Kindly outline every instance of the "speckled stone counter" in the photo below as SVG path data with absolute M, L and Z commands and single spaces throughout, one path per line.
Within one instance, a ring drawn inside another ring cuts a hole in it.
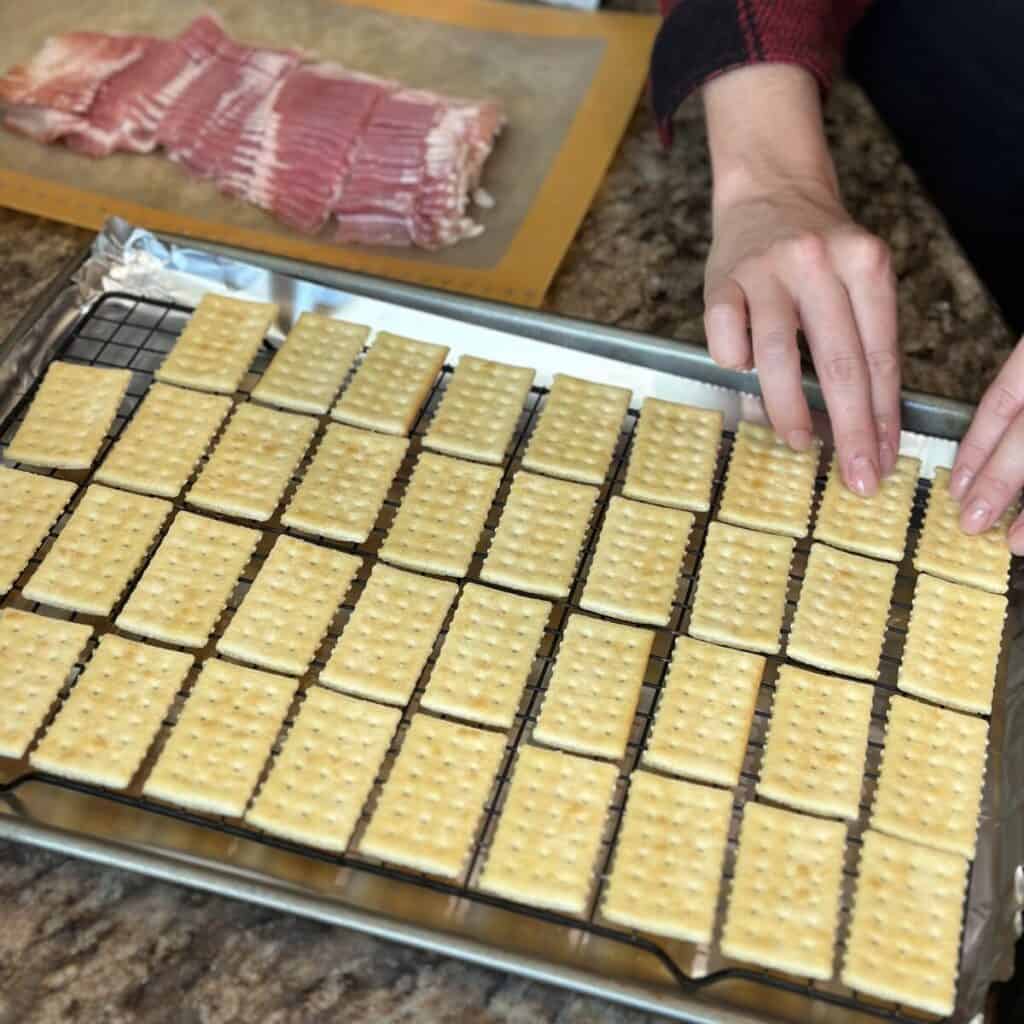
M 223 1024 L 347 1022 L 451 1024 L 638 1024 L 652 1017 L 311 922 L 0 842 L 0 1024 L 82 1021 L 109 1024 Z M 680 114 L 678 143 L 669 154 L 661 151 L 645 109 L 639 113 L 550 293 L 549 309 L 673 337 L 700 340 L 702 266 L 708 243 L 708 168 L 698 106 L 690 102 Z M 988 299 L 859 94 L 843 85 L 832 98 L 829 123 L 844 189 L 854 214 L 892 244 L 900 280 L 906 385 L 960 398 L 975 398 L 1013 343 Z M 86 241 L 88 233 L 0 210 L 0 335 L 9 329 L 70 253 Z

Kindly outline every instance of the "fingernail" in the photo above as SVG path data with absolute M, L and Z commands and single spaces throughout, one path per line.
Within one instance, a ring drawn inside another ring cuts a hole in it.
M 787 442 L 791 448 L 797 451 L 803 451 L 808 449 L 812 442 L 812 436 L 809 431 L 802 429 L 795 429 L 788 434 L 787 438 Z
M 876 492 L 878 485 L 878 476 L 876 468 L 870 459 L 864 455 L 859 455 L 852 460 L 849 467 L 850 480 L 854 490 L 863 496 L 870 496 Z
M 882 474 L 887 475 L 893 468 L 896 462 L 896 455 L 892 446 L 888 441 L 882 441 L 880 447 L 880 465 Z
M 972 533 L 981 532 L 988 527 L 991 518 L 992 510 L 990 504 L 983 499 L 975 499 L 968 507 L 962 518 L 962 524 L 965 530 Z
M 966 492 L 974 476 L 973 472 L 966 468 L 961 468 L 954 473 L 951 479 L 949 490 L 951 495 L 955 500 L 959 500 Z

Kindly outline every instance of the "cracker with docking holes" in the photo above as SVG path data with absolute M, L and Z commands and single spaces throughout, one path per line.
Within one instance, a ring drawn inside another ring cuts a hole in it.
M 218 652 L 266 669 L 292 675 L 303 675 L 309 667 L 362 562 L 358 557 L 285 536 L 279 537 L 217 645 Z
M 39 567 L 22 590 L 26 599 L 64 609 L 102 616 L 109 615 L 141 565 L 173 508 L 170 502 L 92 484 L 85 492 Z
M 723 790 L 667 778 L 645 771 L 635 771 L 630 779 L 628 800 L 618 837 L 614 862 L 602 906 L 604 916 L 617 924 L 684 941 L 707 943 L 711 941 L 732 811 L 732 794 Z
M 326 414 L 341 388 L 348 373 L 369 337 L 370 327 L 307 311 L 302 313 L 252 392 L 253 399 L 295 411 L 316 414 Z
M 544 744 L 583 754 L 618 759 L 624 755 L 654 639 L 652 631 L 577 614 L 570 617 L 565 627 L 554 667 L 544 695 L 538 719 L 533 730 L 533 739 Z
M 1007 605 L 1005 597 L 921 574 L 917 579 L 897 685 L 901 690 L 959 710 L 988 714 L 991 709 Z
M 859 811 L 874 692 L 871 686 L 830 677 L 783 664 L 777 680 L 757 787 L 760 796 L 805 812 L 856 820 Z
M 471 583 L 465 585 L 438 659 L 433 668 L 421 702 L 425 709 L 501 728 L 511 727 L 552 610 L 548 602 L 511 594 Z
M 94 654 L 38 746 L 30 756 L 30 762 L 37 770 L 115 789 L 125 789 L 141 765 L 177 692 L 182 686 L 195 660 L 191 654 L 153 647 L 108 634 L 102 637 Z
M 497 464 L 502 463 L 516 428 L 535 376 L 535 370 L 492 361 L 469 355 L 462 355 L 424 438 L 424 446 L 435 451 Z
M 643 403 L 633 441 L 623 492 L 626 497 L 672 507 L 701 511 L 709 510 L 713 482 L 722 432 L 723 416 L 720 410 L 705 409 L 647 396 Z
M 179 512 L 116 621 L 118 628 L 139 635 L 190 648 L 200 648 L 206 644 L 260 538 L 259 531 L 201 517 L 187 512 Z
M 245 817 L 248 823 L 270 834 L 338 853 L 345 851 L 399 723 L 400 710 L 348 697 L 320 687 L 307 688 L 302 705 L 266 780 Z
M 396 514 L 380 548 L 379 557 L 385 561 L 405 568 L 459 578 L 466 576 L 502 477 L 502 468 L 424 452 L 418 458 Z
M 53 361 L 47 371 L 22 422 L 4 453 L 5 459 L 34 466 L 64 469 L 88 469 L 95 460 L 112 425 L 132 376 L 129 370 L 103 368 Z
M 799 538 L 807 534 L 821 445 L 817 438 L 805 452 L 794 451 L 769 427 L 742 421 L 737 430 L 726 474 L 719 512 L 720 519 L 733 524 Z
M 66 481 L 0 466 L 0 597 L 12 589 L 23 571 L 76 491 L 76 484 Z
M 601 529 L 595 553 L 589 568 L 581 602 L 584 609 L 628 621 L 659 626 L 668 626 L 694 517 L 690 512 L 642 503 L 617 496 L 611 498 Z
M 65 683 L 92 634 L 89 626 L 8 608 L 0 611 L 0 705 L 4 710 L 0 720 L 0 756 L 21 759 Z
M 553 384 L 527 446 L 522 462 L 525 469 L 587 484 L 603 484 L 610 466 L 632 395 L 629 389 L 594 382 L 556 373 L 553 378 Z
M 859 992 L 945 1017 L 954 1013 L 964 898 L 967 882 L 967 860 L 957 855 L 929 849 L 868 829 L 863 838 L 850 927 L 841 975 L 842 983 Z
M 401 466 L 409 445 L 407 438 L 372 433 L 340 424 L 332 424 L 327 427 L 310 465 L 281 518 L 284 525 L 306 533 L 323 536 L 334 540 L 361 543 L 369 537 L 395 477 Z
M 920 460 L 900 455 L 891 473 L 882 479 L 876 493 L 868 498 L 851 491 L 843 482 L 837 460 L 833 458 L 827 482 L 815 522 L 814 539 L 856 553 L 898 562 L 903 559 L 915 492 L 920 472 Z
M 443 366 L 449 351 L 449 347 L 411 339 L 382 331 L 377 335 L 350 383 L 330 413 L 333 418 L 342 422 L 391 434 L 407 436 L 420 413 Z
M 238 389 L 278 312 L 277 304 L 254 302 L 208 293 L 203 297 L 168 355 L 155 373 L 156 380 L 215 393 L 232 394 Z
M 788 575 L 795 542 L 792 538 L 749 530 L 719 522 L 710 522 L 708 529 L 688 632 L 696 638 L 771 654 L 778 653 L 789 580 Z
M 749 802 L 744 809 L 728 911 L 720 946 L 726 956 L 807 978 L 826 981 L 832 977 L 835 940 L 838 926 L 847 829 L 845 823 L 828 821 Z
M 1008 588 L 1008 577 L 1011 558 L 1008 541 L 1008 530 L 1019 510 L 1016 504 L 1012 505 L 995 524 L 982 534 L 968 536 L 959 526 L 960 505 L 949 495 L 949 469 L 937 468 L 931 486 L 923 527 L 914 557 L 914 569 L 957 582 L 973 586 L 996 593 L 1005 593 Z
M 390 704 L 403 705 L 408 702 L 433 648 L 458 589 L 457 584 L 416 575 L 379 563 L 374 567 L 336 646 L 320 676 L 320 682 L 337 689 Z
M 213 659 L 207 661 L 186 700 L 181 713 L 142 790 L 145 795 L 197 811 L 236 818 L 241 817 L 261 775 L 296 692 L 297 680 Z
M 927 704 L 902 696 L 893 696 L 890 702 L 880 769 L 869 825 L 880 831 L 927 846 L 974 858 L 977 824 L 987 759 L 988 727 L 984 720 Z
M 594 879 L 594 868 L 617 778 L 617 769 L 613 765 L 542 748 L 527 746 L 520 748 L 511 781 L 478 885 L 481 890 L 538 907 L 578 914 L 585 912 Z
M 312 417 L 282 412 L 246 402 L 237 408 L 209 459 L 185 497 L 189 504 L 203 509 L 263 522 L 271 518 L 312 440 L 318 424 Z
M 480 572 L 481 580 L 548 597 L 563 598 L 569 595 L 599 491 L 595 487 L 553 479 L 519 471 L 514 477 L 497 527 Z
M 457 878 L 464 868 L 505 750 L 506 735 L 446 721 L 424 714 L 414 715 L 359 847 L 362 854 L 448 878 Z
M 231 409 L 231 400 L 225 396 L 203 394 L 155 382 L 97 471 L 96 478 L 100 482 L 166 498 L 174 498 L 180 493 Z
M 643 758 L 644 765 L 674 774 L 731 787 L 738 783 L 760 685 L 766 662 L 763 656 L 721 647 L 683 636 L 677 639 L 670 667 L 664 683 Z
M 811 548 L 786 651 L 788 656 L 803 663 L 863 679 L 877 680 L 897 568 L 895 564 L 852 554 L 815 542 Z

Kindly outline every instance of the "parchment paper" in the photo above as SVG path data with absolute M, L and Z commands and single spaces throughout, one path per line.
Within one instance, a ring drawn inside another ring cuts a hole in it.
M 315 239 L 297 233 L 256 208 L 221 195 L 212 183 L 196 180 L 163 156 L 118 154 L 98 161 L 0 130 L 0 203 L 89 227 L 100 227 L 110 214 L 121 214 L 149 227 L 445 288 L 537 306 L 587 208 L 625 127 L 645 77 L 647 53 L 656 21 L 639 15 L 579 14 L 477 0 L 452 0 L 429 4 L 406 0 L 370 0 L 366 5 L 328 0 L 291 0 L 287 3 L 253 3 L 249 0 L 180 0 L 137 0 L 131 6 L 117 0 L 50 0 L 40 7 L 6 2 L 0 12 L 0 67 L 6 68 L 31 56 L 49 34 L 84 28 L 173 36 L 201 11 L 212 5 L 235 37 L 256 44 L 296 47 L 361 71 L 400 79 L 407 84 L 470 97 L 495 97 L 503 103 L 510 121 L 485 169 L 483 185 L 497 201 L 492 210 L 474 210 L 486 232 L 438 253 L 335 245 L 327 229 Z

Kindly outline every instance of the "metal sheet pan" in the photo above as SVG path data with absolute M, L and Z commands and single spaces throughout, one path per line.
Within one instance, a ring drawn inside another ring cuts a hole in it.
M 684 1020 L 734 1022 L 774 1020 L 838 1022 L 907 1018 L 895 1008 L 855 1001 L 838 984 L 815 988 L 722 963 L 714 952 L 625 935 L 601 924 L 599 915 L 579 922 L 542 914 L 525 917 L 508 905 L 428 880 L 398 876 L 380 865 L 320 856 L 254 835 L 229 823 L 204 824 L 159 808 L 139 809 L 132 794 L 121 800 L 43 779 L 21 781 L 26 766 L 0 760 L 0 835 L 288 910 L 597 994 Z M 407 333 L 444 338 L 458 352 L 479 351 L 537 365 L 541 390 L 555 369 L 629 383 L 639 399 L 651 393 L 723 408 L 728 424 L 762 414 L 748 377 L 714 370 L 702 351 L 652 338 L 332 271 L 310 271 L 301 267 L 260 268 L 208 250 L 169 246 L 153 236 L 115 223 L 98 238 L 89 259 L 54 287 L 0 348 L 0 422 L 57 349 L 103 362 L 105 351 L 136 348 L 141 378 L 177 322 L 157 319 L 212 286 L 283 302 L 278 334 L 302 309 L 319 308 Z M 1008 974 L 1016 900 L 1013 875 L 1024 849 L 1020 808 L 1024 764 L 1021 716 L 1020 587 L 1015 579 L 1007 650 L 1002 663 L 978 853 L 968 901 L 958 1020 L 967 1021 L 980 1011 L 990 981 Z M 949 462 L 970 413 L 964 406 L 913 397 L 907 405 L 904 450 L 921 456 L 927 470 Z M 906 582 L 894 608 L 892 645 L 906 616 Z M 148 303 L 108 295 L 97 308 L 95 296 L 113 287 L 152 298 Z M 681 630 L 688 600 L 683 586 L 674 631 Z M 755 727 L 747 783 L 756 771 L 757 731 Z M 81 330 L 89 315 L 102 322 L 98 331 Z M 521 713 L 523 731 L 531 726 L 528 704 Z M 653 679 L 646 712 L 656 698 L 658 681 Z

